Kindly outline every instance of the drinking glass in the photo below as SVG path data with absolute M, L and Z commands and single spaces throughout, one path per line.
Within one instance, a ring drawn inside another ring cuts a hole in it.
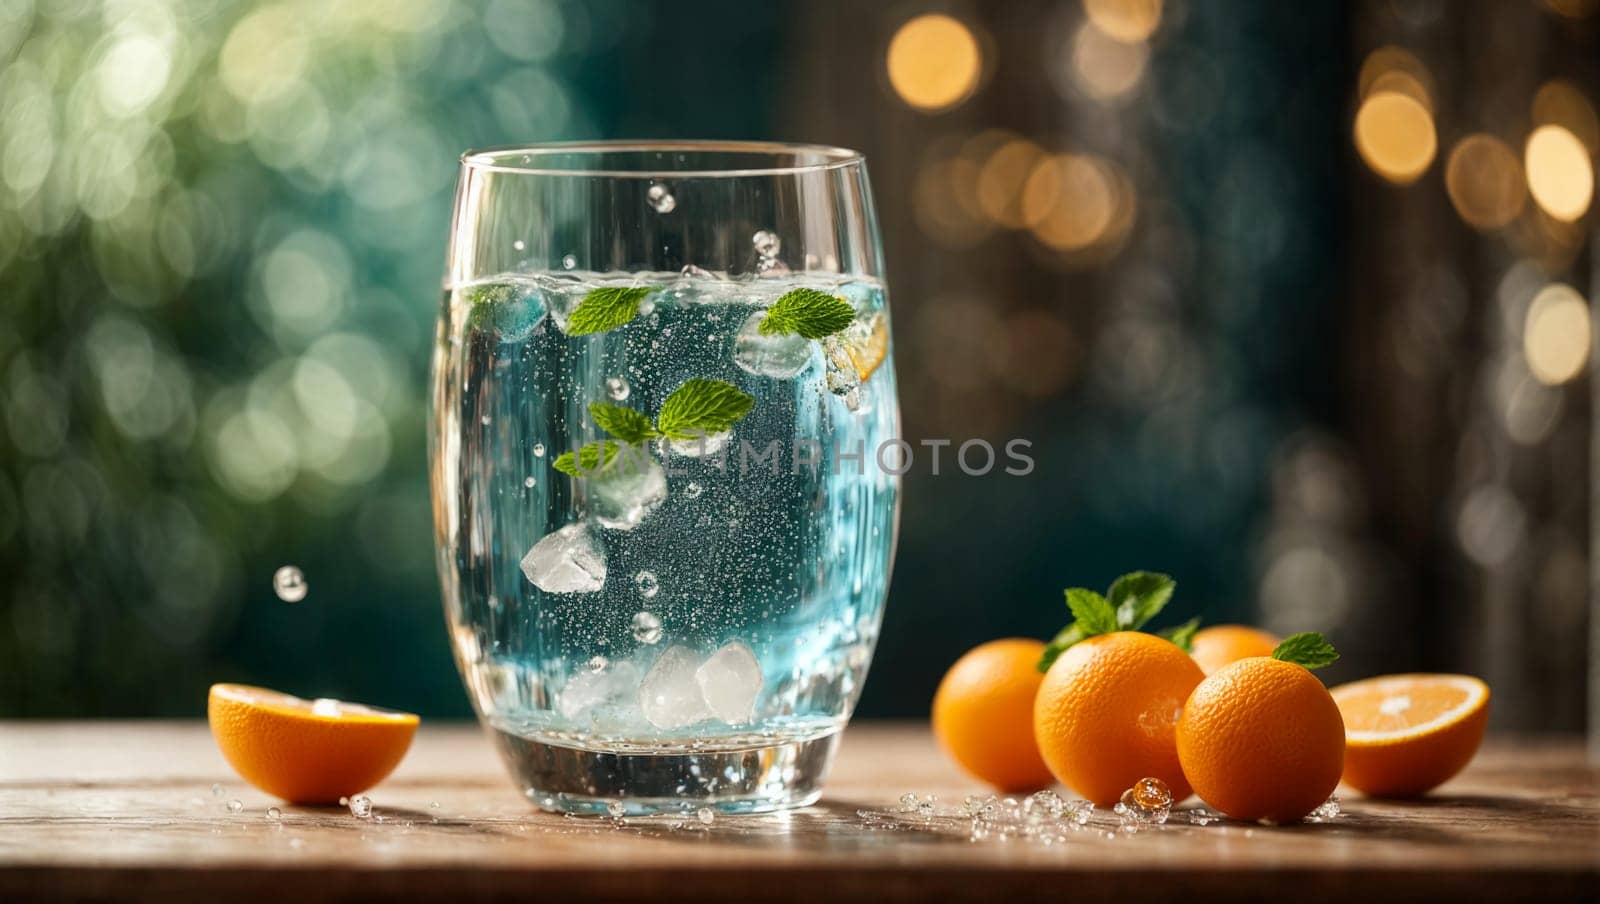
M 552 144 L 463 155 L 433 358 L 429 453 L 438 565 L 454 655 L 473 704 L 526 797 L 545 810 L 616 815 L 699 809 L 756 812 L 814 802 L 864 680 L 878 634 L 898 527 L 898 408 L 881 253 L 865 164 L 858 152 L 806 145 L 688 142 Z

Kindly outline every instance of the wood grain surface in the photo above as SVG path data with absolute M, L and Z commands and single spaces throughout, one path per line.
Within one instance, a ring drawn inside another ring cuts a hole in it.
M 1094 826 L 1052 846 L 1022 841 L 973 841 L 954 817 L 924 825 L 861 818 L 857 811 L 891 809 L 902 793 L 934 794 L 951 809 L 981 788 L 960 776 L 940 755 L 923 725 L 862 724 L 850 729 L 823 803 L 787 814 L 718 818 L 710 825 L 663 817 L 624 821 L 567 818 L 533 811 L 507 779 L 484 737 L 470 725 L 425 725 L 401 769 L 371 793 L 376 817 L 360 821 L 340 808 L 287 807 L 243 784 L 221 760 L 203 723 L 85 723 L 0 723 L 0 899 L 315 901 L 401 896 L 446 899 L 978 900 L 1031 899 L 1204 900 L 1216 896 L 1286 900 L 1579 898 L 1600 892 L 1600 770 L 1585 763 L 1580 741 L 1492 740 L 1468 771 L 1424 801 L 1394 804 L 1342 794 L 1343 815 L 1329 822 L 1273 827 L 1226 822 L 1194 826 L 1179 812 L 1162 828 L 1127 834 L 1102 810 Z

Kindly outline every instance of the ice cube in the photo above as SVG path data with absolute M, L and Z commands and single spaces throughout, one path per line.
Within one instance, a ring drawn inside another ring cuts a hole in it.
M 563 717 L 574 720 L 581 719 L 597 707 L 627 703 L 639 687 L 639 669 L 630 661 L 621 661 L 597 672 L 585 667 L 573 675 L 558 694 L 557 708 Z
M 626 531 L 635 528 L 667 498 L 668 490 L 665 472 L 661 465 L 640 449 L 624 449 L 621 458 L 602 475 L 587 479 L 585 483 L 590 502 L 590 509 L 604 528 Z
M 731 437 L 731 430 L 715 433 L 699 433 L 687 438 L 666 440 L 665 444 L 670 453 L 677 456 L 691 458 L 700 458 L 718 455 L 725 449 Z
M 762 670 L 751 648 L 741 642 L 735 641 L 722 646 L 695 671 L 695 679 L 707 705 L 715 716 L 725 722 L 732 724 L 748 722 L 752 718 L 756 701 L 763 684 Z
M 748 317 L 736 335 L 734 342 L 734 361 L 741 369 L 755 375 L 781 379 L 792 378 L 804 369 L 812 360 L 813 342 L 795 334 L 771 336 L 760 334 L 759 325 L 765 318 L 765 312 L 756 312 Z
M 468 328 L 481 332 L 494 332 L 503 344 L 525 341 L 547 314 L 545 299 L 535 287 L 521 284 L 496 284 L 476 287 L 468 292 L 467 297 L 472 307 L 468 314 Z
M 585 524 L 575 523 L 563 527 L 539 540 L 520 562 L 522 571 L 535 586 L 549 593 L 591 593 L 601 589 L 606 579 L 606 561 L 604 549 Z
M 675 729 L 696 723 L 710 716 L 696 673 L 700 658 L 690 649 L 681 645 L 673 645 L 663 652 L 646 674 L 639 687 L 639 703 L 643 714 L 650 724 L 661 729 Z

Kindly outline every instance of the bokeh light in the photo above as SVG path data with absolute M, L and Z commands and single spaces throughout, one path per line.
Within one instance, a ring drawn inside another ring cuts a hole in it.
M 1109 36 L 1092 22 L 1087 22 L 1078 29 L 1073 38 L 1070 53 L 1071 81 L 1076 88 L 1093 99 L 1104 101 L 1118 100 L 1127 97 L 1140 82 L 1145 72 L 1149 57 L 1149 47 L 1142 42 L 1129 43 Z
M 1355 144 L 1362 158 L 1373 171 L 1392 183 L 1404 185 L 1414 182 L 1427 170 L 1437 151 L 1436 137 L 1432 118 L 1426 106 L 1410 95 L 1383 90 L 1365 99 L 1358 110 L 1354 125 Z
M 1557 125 L 1572 133 L 1584 146 L 1591 156 L 1600 153 L 1600 126 L 1595 109 L 1578 86 L 1567 79 L 1556 79 L 1543 84 L 1535 95 L 1530 108 L 1533 126 Z
M 983 73 L 983 58 L 980 44 L 971 29 L 959 20 L 945 14 L 925 14 L 907 21 L 894 35 L 889 45 L 886 64 L 889 81 L 896 93 L 910 106 L 926 112 L 937 112 L 951 109 L 969 98 L 977 89 Z
M 977 199 L 981 209 L 991 221 L 1009 228 L 1020 228 L 1028 225 L 1023 205 L 1023 188 L 1035 164 L 1044 154 L 1037 144 L 1025 138 L 1015 138 L 1005 142 L 990 153 L 979 173 L 977 183 Z
M 1542 209 L 1556 219 L 1568 222 L 1577 221 L 1588 209 L 1594 193 L 1594 174 L 1589 152 L 1574 134 L 1561 125 L 1542 125 L 1531 133 L 1526 143 L 1524 159 L 1529 192 Z
M 1374 50 L 1364 59 L 1358 77 L 1358 98 L 1365 99 L 1383 92 L 1399 93 L 1411 97 L 1431 113 L 1433 109 L 1434 83 L 1431 72 L 1411 51 L 1392 45 L 1388 45 Z
M 1559 385 L 1583 373 L 1593 339 L 1589 309 L 1582 295 L 1567 284 L 1553 283 L 1540 291 L 1529 305 L 1523 330 L 1523 344 L 1529 370 L 1542 382 L 1548 385 Z
M 1511 222 L 1524 209 L 1526 189 L 1521 165 L 1516 155 L 1504 141 L 1485 133 L 1475 133 L 1462 138 L 1451 151 L 1446 167 L 1446 187 L 1450 200 L 1460 216 L 1474 228 L 1486 231 L 1500 228 Z
M 1163 9 L 1163 0 L 1084 0 L 1084 10 L 1090 23 L 1112 38 L 1125 43 L 1133 43 L 1148 40 L 1161 24 Z

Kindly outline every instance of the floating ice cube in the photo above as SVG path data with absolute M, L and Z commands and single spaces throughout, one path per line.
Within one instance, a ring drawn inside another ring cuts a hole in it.
M 765 318 L 765 312 L 756 312 L 748 317 L 734 339 L 734 362 L 742 369 L 755 375 L 781 379 L 793 378 L 811 362 L 813 347 L 812 341 L 795 334 L 772 336 L 760 334 L 759 325 Z
M 503 344 L 525 341 L 546 316 L 546 300 L 536 287 L 517 283 L 479 286 L 469 290 L 467 296 L 472 306 L 468 314 L 468 325 L 471 330 L 495 333 Z
M 731 437 L 731 430 L 722 432 L 696 435 L 685 439 L 670 439 L 665 442 L 672 455 L 691 458 L 699 458 L 717 455 L 725 449 Z
M 624 449 L 621 458 L 603 475 L 585 481 L 591 509 L 601 525 L 610 529 L 627 531 L 637 526 L 667 498 L 668 490 L 665 472 L 661 465 L 641 449 Z
M 663 652 L 646 674 L 639 687 L 639 701 L 642 712 L 651 725 L 663 729 L 679 728 L 699 722 L 711 715 L 703 698 L 696 674 L 699 658 L 691 649 L 680 645 L 673 645 Z
M 827 360 L 826 379 L 827 389 L 837 395 L 844 396 L 856 390 L 861 382 L 859 373 L 843 340 L 838 337 L 828 337 L 824 342 L 825 356 Z
M 522 571 L 535 586 L 549 593 L 591 593 L 601 589 L 606 579 L 606 560 L 604 550 L 585 524 L 577 523 L 568 525 L 544 537 L 533 546 L 521 561 Z
M 627 703 L 633 697 L 639 685 L 639 670 L 632 662 L 622 661 L 596 672 L 586 667 L 581 669 L 570 678 L 557 696 L 557 709 L 564 718 L 578 720 L 597 707 Z
M 722 721 L 732 724 L 748 722 L 753 716 L 755 704 L 763 685 L 762 670 L 752 650 L 743 643 L 735 641 L 722 646 L 695 671 L 695 679 L 704 698 L 712 713 Z

